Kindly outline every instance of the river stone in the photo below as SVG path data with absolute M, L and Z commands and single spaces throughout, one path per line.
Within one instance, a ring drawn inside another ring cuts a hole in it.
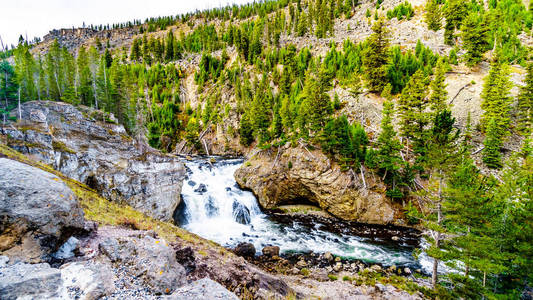
M 178 263 L 176 259 L 176 254 L 173 248 L 163 239 L 156 239 L 148 235 L 143 236 L 133 236 L 114 238 L 109 237 L 99 244 L 99 250 L 113 262 L 117 267 L 121 266 L 125 267 L 127 272 L 132 275 L 141 278 L 151 289 L 155 293 L 168 294 L 178 287 L 186 283 L 186 272 L 183 266 Z
M 19 242 L 27 245 L 17 245 L 23 248 L 27 248 L 28 252 L 32 252 L 39 256 L 39 251 L 43 255 L 56 248 L 61 240 L 66 240 L 70 234 L 84 231 L 85 222 L 83 211 L 78 202 L 76 196 L 68 186 L 59 178 L 55 175 L 37 168 L 10 159 L 0 158 L 0 218 L 0 251 L 14 247 Z M 26 260 L 39 259 L 35 257 L 21 257 Z M 35 251 L 29 251 L 30 247 Z
M 280 247 L 276 246 L 267 246 L 262 249 L 262 251 L 263 255 L 271 257 L 278 256 L 279 256 L 280 251 Z
M 61 273 L 59 269 L 51 268 L 48 263 L 34 264 L 19 263 L 4 268 L 0 268 L 0 299 L 7 300 L 24 298 L 29 299 L 59 298 L 58 292 L 62 282 Z
M 330 262 L 332 262 L 334 259 L 333 254 L 332 256 L 331 252 L 325 252 L 323 257 L 325 257 L 323 258 Z
M 112 122 L 102 122 L 102 112 L 82 106 L 75 107 L 69 104 L 53 101 L 30 101 L 21 105 L 22 120 L 13 126 L 0 128 L 0 135 L 11 136 L 7 145 L 17 150 L 51 166 L 66 176 L 86 184 L 110 200 L 125 203 L 150 216 L 163 221 L 171 221 L 174 212 L 181 200 L 180 196 L 182 183 L 185 176 L 185 167 L 179 158 L 163 154 L 147 145 L 144 136 L 138 136 L 139 142 L 128 136 L 123 126 Z M 49 128 L 53 128 L 53 134 Z
M 218 283 L 208 278 L 203 278 L 177 289 L 173 294 L 162 299 L 177 300 L 187 300 L 191 299 L 200 300 L 238 300 L 239 298 L 234 294 Z
M 234 250 L 234 253 L 239 256 L 246 257 L 254 257 L 256 253 L 256 250 L 253 244 L 249 243 L 239 243 Z
M 201 183 L 203 184 L 200 184 L 195 190 L 194 188 L 194 192 L 201 194 L 205 193 L 206 191 L 207 193 L 207 188 L 205 184 Z

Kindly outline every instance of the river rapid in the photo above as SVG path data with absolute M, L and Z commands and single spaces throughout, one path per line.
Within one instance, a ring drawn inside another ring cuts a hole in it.
M 217 159 L 213 164 L 206 158 L 186 162 L 187 174 L 182 190 L 182 200 L 174 215 L 176 223 L 187 230 L 207 239 L 217 242 L 223 246 L 232 248 L 242 242 L 252 243 L 259 253 L 264 246 L 279 246 L 281 254 L 300 253 L 323 253 L 328 252 L 349 259 L 359 260 L 369 263 L 378 263 L 385 266 L 396 265 L 429 271 L 431 264 L 425 257 L 414 258 L 413 251 L 421 242 L 412 236 L 403 235 L 396 227 L 390 229 L 380 226 L 359 225 L 340 221 L 336 225 L 306 218 L 279 217 L 275 214 L 268 214 L 261 211 L 257 200 L 251 192 L 240 189 L 235 180 L 233 174 L 243 163 L 243 159 Z

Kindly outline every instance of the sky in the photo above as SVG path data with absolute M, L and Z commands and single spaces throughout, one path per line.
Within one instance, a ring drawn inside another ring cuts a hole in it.
M 79 27 L 84 23 L 88 25 L 93 24 L 108 24 L 119 23 L 139 19 L 143 21 L 148 17 L 175 15 L 192 11 L 223 6 L 230 4 L 241 4 L 251 2 L 251 0 L 0 0 L 0 37 L 5 45 L 17 44 L 20 34 L 32 41 L 35 36 L 41 38 L 53 29 Z

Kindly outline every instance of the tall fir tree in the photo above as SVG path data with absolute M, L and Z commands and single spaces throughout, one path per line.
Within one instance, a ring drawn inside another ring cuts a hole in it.
M 362 61 L 369 90 L 375 92 L 381 92 L 387 81 L 387 72 L 386 70 L 389 59 L 389 32 L 386 26 L 384 18 L 380 18 L 373 24 L 372 28 L 373 32 L 369 38 L 367 48 L 363 56 Z
M 394 106 L 392 102 L 386 101 L 383 106 L 381 126 L 381 130 L 376 145 L 378 148 L 375 159 L 378 167 L 383 173 L 383 180 L 387 183 L 388 187 L 387 194 L 392 197 L 401 196 L 402 194 L 398 186 L 400 178 L 399 171 L 403 163 L 400 153 L 402 146 L 398 139 L 392 123 L 392 120 L 394 116 Z
M 414 152 L 419 155 L 423 155 L 427 138 L 428 130 L 427 126 L 430 122 L 430 115 L 427 109 L 430 103 L 427 96 L 428 92 L 428 89 L 424 74 L 422 70 L 417 70 L 412 76 L 403 90 L 398 102 L 398 108 L 400 120 L 400 129 L 402 136 L 412 141 L 413 143 Z
M 464 58 L 467 65 L 471 67 L 478 64 L 481 60 L 486 50 L 487 52 L 489 45 L 489 28 L 483 20 L 483 16 L 475 12 L 470 14 L 462 21 L 461 30 L 461 36 L 463 44 L 463 48 L 467 51 Z
M 430 30 L 436 31 L 440 29 L 442 24 L 442 13 L 438 0 L 427 0 L 426 5 L 425 10 L 426 8 L 425 20 Z
M 491 64 L 491 68 L 488 75 L 485 79 L 483 90 L 481 95 L 482 99 L 481 107 L 484 111 L 481 121 L 482 126 L 486 129 L 485 148 L 483 151 L 483 160 L 490 168 L 499 168 L 502 164 L 501 160 L 500 149 L 503 144 L 505 136 L 509 135 L 510 117 L 510 112 L 512 100 L 510 96 L 510 90 L 512 85 L 508 77 L 508 67 L 501 62 L 497 55 Z

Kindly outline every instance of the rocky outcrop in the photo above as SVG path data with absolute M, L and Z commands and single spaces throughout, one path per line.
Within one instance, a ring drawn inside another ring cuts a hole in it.
M 76 196 L 68 186 L 55 175 L 37 168 L 12 160 L 0 157 L 0 251 L 8 250 L 15 255 L 30 261 L 40 261 L 42 256 L 56 250 L 57 247 L 74 233 L 79 233 L 85 230 L 84 213 L 77 200 Z
M 252 156 L 235 174 L 236 181 L 243 188 L 251 189 L 257 197 L 261 206 L 266 209 L 272 209 L 285 204 L 313 204 L 342 219 L 366 223 L 379 224 L 386 224 L 395 223 L 395 207 L 384 195 L 382 186 L 372 180 L 372 176 L 366 175 L 362 178 L 360 170 L 342 171 L 339 165 L 333 162 L 321 152 L 317 150 L 311 151 L 306 148 L 300 147 L 293 148 L 286 144 L 281 150 L 262 151 Z
M 174 300 L 183 300 L 187 299 L 206 300 L 238 300 L 239 298 L 234 294 L 229 291 L 224 287 L 216 282 L 208 278 L 204 278 L 187 285 L 176 290 L 172 295 L 168 296 L 163 299 Z
M 86 184 L 108 199 L 119 202 L 124 201 L 134 208 L 158 219 L 167 221 L 172 219 L 172 215 L 180 200 L 181 187 L 185 172 L 183 164 L 175 157 L 164 155 L 140 143 L 135 143 L 128 135 L 122 125 L 117 125 L 112 116 L 103 114 L 101 112 L 82 107 L 77 108 L 71 105 L 59 102 L 41 101 L 33 101 L 22 104 L 22 120 L 16 124 L 0 129 L 0 134 L 6 136 L 8 145 L 17 150 L 50 165 L 67 176 Z

